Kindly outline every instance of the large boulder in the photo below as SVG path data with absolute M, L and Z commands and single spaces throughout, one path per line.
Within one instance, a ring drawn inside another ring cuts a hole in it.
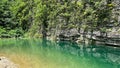
M 0 57 L 0 68 L 18 68 L 18 66 L 5 57 Z

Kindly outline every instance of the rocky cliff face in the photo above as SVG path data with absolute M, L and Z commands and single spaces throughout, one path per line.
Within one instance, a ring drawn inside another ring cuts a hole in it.
M 115 8 L 113 10 L 113 17 L 117 17 L 115 18 L 119 21 L 117 22 L 120 23 L 120 0 L 114 0 L 113 3 L 115 4 Z
M 60 41 L 68 41 L 80 43 L 91 44 L 104 44 L 102 45 L 106 44 L 104 45 L 118 46 L 120 47 L 120 28 L 118 27 L 114 27 L 110 29 L 105 33 L 101 33 L 100 31 L 93 31 L 93 33 L 89 32 L 91 31 L 84 32 L 84 30 L 80 30 L 80 31 L 75 28 L 71 29 L 63 30 L 58 30 L 57 34 L 56 35 L 57 40 Z
M 112 11 L 111 17 L 114 19 L 116 19 L 119 25 L 115 26 L 113 24 L 108 26 L 108 28 L 106 28 L 106 31 L 104 33 L 99 30 L 93 30 L 92 34 L 89 30 L 87 31 L 86 31 L 83 29 L 74 28 L 66 29 L 58 29 L 60 30 L 56 29 L 55 31 L 55 29 L 50 31 L 48 34 L 49 38 L 51 36 L 55 36 L 53 37 L 57 39 L 55 40 L 62 41 L 71 41 L 79 43 L 92 44 L 90 43 L 97 44 L 102 44 L 116 46 L 120 46 L 120 0 L 114 0 L 112 3 L 115 5 L 113 10 Z M 110 22 L 114 21 L 113 22 L 115 21 L 111 19 Z

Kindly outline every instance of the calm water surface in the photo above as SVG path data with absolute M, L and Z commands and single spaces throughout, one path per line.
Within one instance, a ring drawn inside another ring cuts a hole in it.
M 18 64 L 20 68 L 120 68 L 120 48 L 116 48 L 104 46 L 89 45 L 79 45 L 74 43 L 66 42 L 56 42 L 46 41 L 38 39 L 31 40 L 25 39 L 18 39 L 20 40 L 12 39 L 0 39 L 0 56 L 3 56 L 8 58 L 15 63 Z

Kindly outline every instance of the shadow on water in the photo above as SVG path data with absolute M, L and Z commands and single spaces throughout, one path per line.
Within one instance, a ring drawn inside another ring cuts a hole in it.
M 48 41 L 50 40 L 33 39 L 3 39 L 5 40 L 0 40 L 0 54 L 5 53 L 3 54 L 8 54 L 10 57 L 10 55 L 15 53 L 17 55 L 24 55 L 24 54 L 28 57 L 32 57 L 31 59 L 33 59 L 33 55 L 37 60 L 33 62 L 39 65 L 37 66 L 39 67 L 35 67 L 33 63 L 30 64 L 33 65 L 34 68 L 39 68 L 40 62 L 40 61 L 38 63 L 38 59 L 43 58 L 40 60 L 42 61 L 41 66 L 43 65 L 43 67 L 40 68 L 60 68 L 88 68 L 88 67 L 89 65 L 93 65 L 94 66 L 89 67 L 89 68 L 120 68 L 120 48 L 111 47 L 102 45 L 96 46 L 98 45 L 86 45 L 86 46 L 78 44 L 65 41 L 54 42 Z M 25 65 L 23 68 L 30 68 Z M 48 63 L 48 64 L 46 65 L 50 67 L 45 67 L 45 64 Z M 80 66 L 80 65 L 84 65 L 81 67 Z M 86 66 L 84 66 L 85 63 Z M 94 65 L 92 64 L 96 64 Z M 105 65 L 106 63 L 106 67 Z M 29 64 L 28 66 L 30 66 Z M 58 66 L 60 67 L 57 67 Z

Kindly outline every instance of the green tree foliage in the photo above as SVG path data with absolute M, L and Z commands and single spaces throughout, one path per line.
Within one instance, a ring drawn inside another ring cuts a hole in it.
M 111 0 L 2 0 L 0 3 L 0 33 L 6 34 L 4 33 L 6 32 L 7 34 L 7 31 L 15 36 L 17 34 L 22 35 L 24 32 L 24 36 L 35 37 L 41 37 L 46 38 L 46 37 L 49 33 L 52 35 L 56 36 L 57 30 L 62 30 L 66 29 L 77 28 L 78 30 L 83 29 L 85 30 L 83 31 L 92 31 L 97 30 L 102 32 L 106 32 L 106 29 L 108 29 L 110 25 L 113 25 L 117 22 L 116 19 L 112 18 L 112 10 L 113 10 L 115 6 Z
M 18 22 L 14 20 L 13 16 L 14 18 L 12 11 L 10 9 L 10 5 L 12 4 L 11 1 L 7 0 L 2 0 L 0 3 L 0 37 L 6 37 L 4 38 L 13 37 L 17 37 L 21 35 L 22 35 L 22 33 L 19 28 L 18 26 Z

